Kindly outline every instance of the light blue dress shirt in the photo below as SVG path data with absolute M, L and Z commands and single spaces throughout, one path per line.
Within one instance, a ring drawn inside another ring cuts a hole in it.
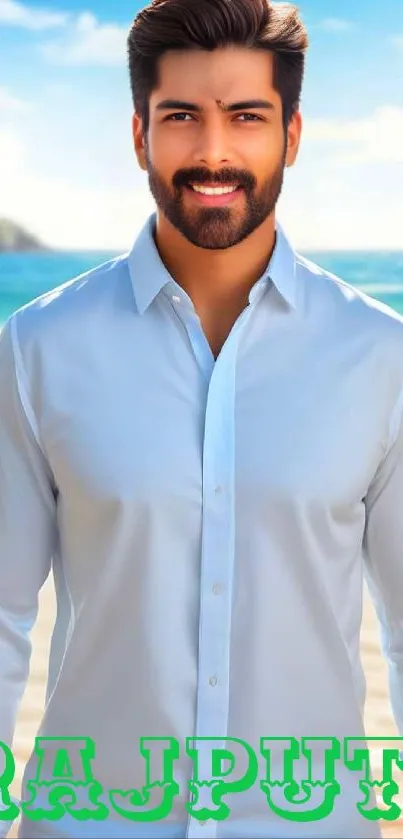
M 362 737 L 365 684 L 359 647 L 364 572 L 368 577 L 379 616 L 391 680 L 393 711 L 403 735 L 403 317 L 296 254 L 279 224 L 274 254 L 215 361 L 190 298 L 167 272 L 154 245 L 155 214 L 151 214 L 130 251 L 33 301 L 8 318 L 0 340 L 0 741 L 12 744 L 18 707 L 28 677 L 31 629 L 36 617 L 38 592 L 53 568 L 58 608 L 51 648 L 46 708 L 39 736 L 92 738 L 97 747 L 92 770 L 108 796 L 109 789 L 140 790 L 146 784 L 140 737 L 176 738 L 181 746 L 174 773 L 180 789 L 165 820 L 133 823 L 112 809 L 107 820 L 80 822 L 68 815 L 57 821 L 21 819 L 20 837 L 145 837 L 201 839 L 380 836 L 378 826 L 358 813 L 360 775 L 336 760 L 340 790 L 330 816 L 318 821 L 295 822 L 275 813 L 257 781 L 249 790 L 225 796 L 231 814 L 225 820 L 199 819 L 185 811 L 194 765 L 184 746 L 189 737 L 241 738 L 256 751 L 260 780 L 267 774 L 260 738 Z M 28 800 L 27 781 L 35 776 L 39 757 L 33 752 L 24 774 L 23 798 Z M 208 742 L 199 751 L 201 778 L 211 778 Z M 282 751 L 273 744 L 271 768 L 281 779 Z M 295 779 L 307 779 L 304 757 L 295 762 Z M 210 790 L 204 785 L 197 804 L 211 806 Z M 321 778 L 320 754 L 314 752 L 314 777 Z

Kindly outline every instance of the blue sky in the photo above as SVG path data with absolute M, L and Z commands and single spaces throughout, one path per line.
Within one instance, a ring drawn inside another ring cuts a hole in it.
M 133 153 L 130 126 L 132 107 L 125 53 L 126 33 L 141 4 L 124 0 L 116 4 L 95 0 L 52 0 L 42 3 L 0 0 L 0 214 L 21 222 L 50 244 L 60 247 L 127 249 L 153 205 L 145 174 L 139 170 Z M 288 171 L 278 214 L 299 248 L 352 248 L 403 249 L 403 0 L 362 1 L 301 0 L 298 4 L 309 31 L 310 43 L 302 103 L 304 134 L 297 166 Z

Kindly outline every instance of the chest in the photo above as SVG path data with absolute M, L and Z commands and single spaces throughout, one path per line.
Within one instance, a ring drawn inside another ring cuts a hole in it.
M 96 509 L 100 512 L 131 504 L 133 509 L 170 509 L 175 516 L 186 515 L 186 510 L 202 507 L 205 485 L 221 474 L 232 475 L 235 501 L 241 505 L 243 499 L 258 498 L 262 509 L 278 498 L 289 504 L 316 503 L 326 505 L 355 503 L 364 493 L 382 454 L 383 399 L 374 400 L 371 379 L 359 364 L 349 364 L 343 355 L 310 352 L 308 346 L 292 349 L 285 344 L 250 353 L 234 354 L 232 371 L 216 362 L 210 381 L 206 381 L 190 354 L 172 358 L 172 366 L 166 363 L 167 350 L 150 358 L 123 359 L 119 368 L 93 356 L 90 361 L 83 358 L 80 370 L 75 369 L 67 385 L 56 381 L 42 421 L 42 434 L 59 489 L 77 510 Z
M 199 308 L 198 311 L 201 327 L 215 359 L 217 359 L 234 325 L 246 307 L 246 302 L 242 300 L 242 303 L 232 303 L 229 305 L 224 303 L 220 306 L 217 306 L 210 310 Z

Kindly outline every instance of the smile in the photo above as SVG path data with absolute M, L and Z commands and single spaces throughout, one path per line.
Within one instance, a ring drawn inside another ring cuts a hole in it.
M 190 184 L 191 188 L 195 191 L 202 194 L 209 195 L 218 195 L 229 194 L 233 192 L 240 187 L 237 185 L 218 187 L 212 187 L 202 186 Z
M 238 200 L 243 191 L 243 187 L 235 185 L 222 187 L 213 187 L 189 184 L 186 188 L 188 195 L 190 195 L 193 201 L 200 206 L 213 207 L 225 206 Z

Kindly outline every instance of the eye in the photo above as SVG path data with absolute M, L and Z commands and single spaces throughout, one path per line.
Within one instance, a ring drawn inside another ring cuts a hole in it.
M 238 116 L 251 117 L 252 119 L 251 121 L 257 120 L 258 121 L 262 121 L 262 118 L 257 115 L 252 113 L 247 112 L 242 114 L 241 114 Z M 250 120 L 245 120 L 248 121 Z
M 164 121 L 184 122 L 186 120 L 183 118 L 188 117 L 193 118 L 190 113 L 184 112 L 176 112 L 165 117 Z M 248 112 L 240 114 L 234 119 L 238 119 L 241 117 L 245 117 L 248 119 L 242 120 L 247 122 L 252 121 L 263 121 L 263 118 L 255 114 Z
M 172 120 L 173 121 L 178 121 L 178 122 L 183 121 L 185 120 L 177 120 L 173 118 L 177 117 L 184 117 L 189 116 L 191 115 L 185 112 L 179 112 L 167 116 L 164 121 Z

